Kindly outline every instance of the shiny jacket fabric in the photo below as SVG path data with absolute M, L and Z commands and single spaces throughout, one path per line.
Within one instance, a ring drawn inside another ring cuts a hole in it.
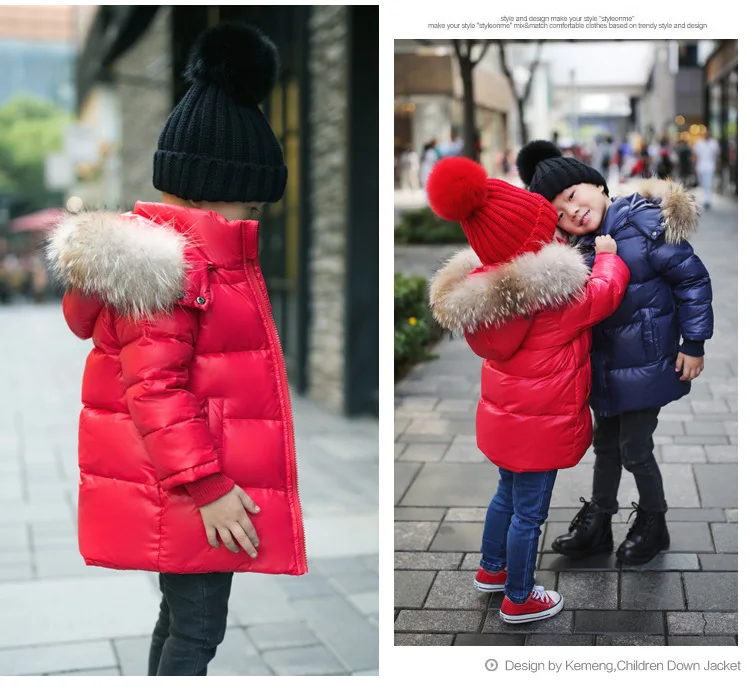
M 49 264 L 68 288 L 62 305 L 67 323 L 78 338 L 94 340 L 84 371 L 79 432 L 79 548 L 87 564 L 119 569 L 135 569 L 174 573 L 245 572 L 304 574 L 307 568 L 301 509 L 298 494 L 292 415 L 283 359 L 258 261 L 258 222 L 229 222 L 216 213 L 166 205 L 139 203 L 132 214 L 87 213 L 67 218 L 57 227 L 48 244 Z M 262 510 L 251 518 L 261 540 L 257 558 L 209 546 L 200 513 L 184 485 L 220 471 L 248 493 Z
M 598 416 L 606 418 L 626 412 L 665 406 L 690 392 L 690 382 L 681 381 L 675 367 L 681 340 L 705 342 L 713 333 L 712 288 L 708 272 L 688 241 L 698 222 L 699 216 L 697 205 L 678 183 L 647 181 L 641 184 L 641 192 L 613 199 L 599 232 L 574 239 L 575 247 L 583 252 L 589 264 L 594 263 L 593 244 L 597 234 L 610 234 L 618 243 L 618 254 L 630 269 L 631 279 L 622 303 L 615 313 L 594 328 L 591 359 L 593 378 L 591 406 Z
M 575 467 L 592 442 L 592 424 L 588 401 L 591 383 L 590 357 L 591 327 L 612 313 L 621 301 L 630 276 L 627 267 L 614 253 L 599 254 L 591 274 L 578 251 L 555 241 L 536 253 L 526 253 L 503 265 L 483 266 L 472 250 L 461 251 L 448 261 L 432 280 L 429 299 L 437 322 L 450 331 L 464 334 L 471 349 L 484 360 L 481 375 L 481 396 L 477 411 L 476 427 L 478 448 L 497 466 L 516 472 L 532 472 Z

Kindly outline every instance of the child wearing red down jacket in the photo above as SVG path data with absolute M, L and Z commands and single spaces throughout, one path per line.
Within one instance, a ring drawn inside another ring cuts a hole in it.
M 436 214 L 445 219 L 460 222 L 471 248 L 457 253 L 437 272 L 430 285 L 430 304 L 437 322 L 448 331 L 464 335 L 473 352 L 484 359 L 476 424 L 478 448 L 499 468 L 500 482 L 487 511 L 481 550 L 482 557 L 474 585 L 481 591 L 505 591 L 499 614 L 508 623 L 523 623 L 550 617 L 562 611 L 563 597 L 535 584 L 534 576 L 541 526 L 547 516 L 557 470 L 575 466 L 592 443 L 592 423 L 588 403 L 591 381 L 589 357 L 592 326 L 616 311 L 629 281 L 629 269 L 617 255 L 616 243 L 609 237 L 597 238 L 596 259 L 591 273 L 580 253 L 556 239 L 557 212 L 543 197 L 489 177 L 479 164 L 463 158 L 445 158 L 436 165 L 427 184 L 428 201 Z
M 161 203 L 137 203 L 132 213 L 87 212 L 64 219 L 48 242 L 49 265 L 66 287 L 62 310 L 74 335 L 94 342 L 84 370 L 79 435 L 80 476 L 78 514 L 79 547 L 87 565 L 158 572 L 162 599 L 148 661 L 148 675 L 204 675 L 225 633 L 233 572 L 302 575 L 307 566 L 297 475 L 292 417 L 285 367 L 258 258 L 258 207 L 281 199 L 288 178 L 281 147 L 258 105 L 271 92 L 279 71 L 276 45 L 249 25 L 232 23 L 213 27 L 199 37 L 187 70 L 192 86 L 165 122 L 154 158 L 153 184 L 163 194 Z

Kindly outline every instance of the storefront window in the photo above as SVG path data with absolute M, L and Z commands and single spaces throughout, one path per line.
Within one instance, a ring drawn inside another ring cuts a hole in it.
M 727 146 L 727 161 L 729 172 L 729 187 L 732 192 L 737 194 L 738 162 L 737 154 L 738 134 L 737 123 L 738 125 L 738 73 L 736 68 L 728 75 L 727 114 L 727 126 L 726 130 Z
M 722 134 L 721 122 L 722 120 L 722 90 L 720 82 L 716 82 L 710 86 L 709 101 L 709 121 L 708 126 L 712 134 L 717 140 L 721 140 Z
M 268 33 L 278 46 L 281 61 L 279 81 L 262 108 L 281 146 L 288 172 L 287 184 L 281 201 L 266 206 L 260 225 L 260 258 L 274 318 L 282 345 L 289 378 L 293 385 L 304 388 L 303 369 L 306 349 L 300 329 L 300 306 L 307 301 L 305 284 L 300 275 L 300 263 L 304 236 L 302 226 L 301 202 L 303 198 L 301 97 L 300 77 L 305 69 L 302 35 L 307 29 L 307 8 L 300 7 L 291 15 L 284 9 L 248 7 L 241 11 L 246 14 L 242 18 L 255 24 Z

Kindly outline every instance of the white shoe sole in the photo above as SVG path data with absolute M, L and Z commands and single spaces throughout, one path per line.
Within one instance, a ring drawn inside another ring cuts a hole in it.
M 482 592 L 494 593 L 495 592 L 503 592 L 505 584 L 488 584 L 479 582 L 475 578 L 474 585 L 476 589 Z
M 564 602 L 563 596 L 561 597 L 559 602 L 547 610 L 532 614 L 516 615 L 506 615 L 500 610 L 500 615 L 506 623 L 527 623 L 552 617 L 557 614 L 562 610 Z

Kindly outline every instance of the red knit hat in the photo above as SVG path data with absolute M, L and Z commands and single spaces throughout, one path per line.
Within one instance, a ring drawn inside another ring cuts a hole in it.
M 427 180 L 426 189 L 430 206 L 440 218 L 460 222 L 470 245 L 484 265 L 503 263 L 523 253 L 535 250 L 553 239 L 558 219 L 556 209 L 539 194 L 530 192 L 498 179 L 489 178 L 481 165 L 469 159 L 461 157 L 448 157 L 437 162 Z

